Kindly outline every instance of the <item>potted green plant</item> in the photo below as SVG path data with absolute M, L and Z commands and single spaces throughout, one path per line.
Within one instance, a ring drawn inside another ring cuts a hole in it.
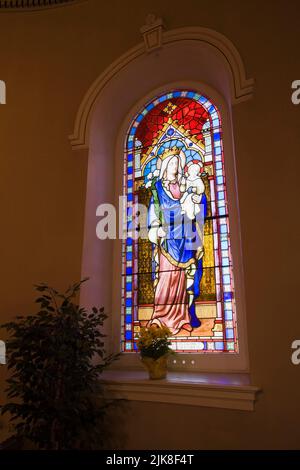
M 104 334 L 102 329 L 106 316 L 103 309 L 95 307 L 88 311 L 78 305 L 75 300 L 85 279 L 71 286 L 65 293 L 61 293 L 45 284 L 34 286 L 39 294 L 36 300 L 40 310 L 34 315 L 16 317 L 16 320 L 2 325 L 10 334 L 6 343 L 8 368 L 11 372 L 8 382 L 7 393 L 9 401 L 1 407 L 1 414 L 9 412 L 18 438 L 24 438 L 32 442 L 41 449 L 100 448 L 103 441 L 103 428 L 101 424 L 108 408 L 115 401 L 106 399 L 104 386 L 99 379 L 101 372 L 118 356 L 114 355 L 106 355 L 104 347 Z
M 161 379 L 166 377 L 167 373 L 167 360 L 170 353 L 174 353 L 170 347 L 171 341 L 169 340 L 171 333 L 169 329 L 165 326 L 159 327 L 155 325 L 151 325 L 153 326 L 141 328 L 139 334 L 138 333 L 137 346 L 143 363 L 149 374 L 149 379 Z

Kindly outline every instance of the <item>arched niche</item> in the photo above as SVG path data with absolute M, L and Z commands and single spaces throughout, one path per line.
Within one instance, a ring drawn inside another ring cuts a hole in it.
M 88 169 L 84 237 L 82 257 L 82 277 L 89 276 L 91 281 L 83 285 L 81 299 L 84 306 L 103 305 L 109 314 L 107 329 L 111 348 L 117 350 L 120 340 L 121 266 L 121 240 L 99 240 L 96 236 L 96 225 L 98 220 L 96 210 L 100 203 L 110 203 L 118 207 L 118 199 L 122 192 L 123 157 L 125 137 L 133 116 L 142 108 L 145 103 L 156 95 L 177 88 L 192 89 L 205 94 L 214 102 L 222 115 L 224 139 L 225 164 L 231 228 L 231 239 L 235 273 L 240 350 L 239 354 L 230 357 L 230 364 L 225 353 L 212 358 L 207 354 L 196 363 L 196 367 L 209 370 L 247 370 L 248 365 L 242 258 L 240 239 L 239 220 L 232 121 L 232 106 L 250 97 L 252 92 L 252 80 L 246 80 L 243 64 L 234 46 L 223 36 L 210 30 L 199 28 L 185 29 L 165 33 L 162 48 L 149 54 L 145 54 L 143 45 L 137 46 L 112 64 L 95 82 L 88 91 L 78 111 L 73 134 L 70 138 L 73 148 L 88 148 Z M 124 360 L 124 367 L 138 367 L 137 358 L 132 355 Z

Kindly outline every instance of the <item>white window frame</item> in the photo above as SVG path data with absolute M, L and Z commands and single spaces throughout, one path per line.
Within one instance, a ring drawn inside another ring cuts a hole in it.
M 203 83 L 191 81 L 180 81 L 171 83 L 155 89 L 141 99 L 132 107 L 123 121 L 118 134 L 115 155 L 115 203 L 117 208 L 119 194 L 123 195 L 123 175 L 124 161 L 119 159 L 124 153 L 124 149 L 127 133 L 134 117 L 143 107 L 147 102 L 159 95 L 175 89 L 191 90 L 206 95 L 219 110 L 221 117 L 223 135 L 224 157 L 229 216 L 231 249 L 233 261 L 233 268 L 235 287 L 235 295 L 239 353 L 213 352 L 177 353 L 175 358 L 170 358 L 169 365 L 170 370 L 211 371 L 248 372 L 248 362 L 244 286 L 241 243 L 240 238 L 240 233 L 234 150 L 233 135 L 231 123 L 231 116 L 225 101 L 217 91 Z M 112 338 L 114 351 L 120 350 L 122 301 L 121 294 L 122 266 L 121 268 L 122 240 L 115 240 L 114 245 L 113 278 L 113 289 L 114 295 L 112 307 L 112 312 L 119 312 L 119 318 L 114 314 L 112 318 Z M 122 352 L 122 357 L 117 366 L 121 368 L 141 368 L 138 353 Z

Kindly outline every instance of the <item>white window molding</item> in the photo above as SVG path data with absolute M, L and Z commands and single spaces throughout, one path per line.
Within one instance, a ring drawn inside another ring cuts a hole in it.
M 191 89 L 207 95 L 216 105 L 221 113 L 223 125 L 223 138 L 231 234 L 232 253 L 235 277 L 236 304 L 240 350 L 238 354 L 216 353 L 179 354 L 184 363 L 172 364 L 172 368 L 178 370 L 205 371 L 248 372 L 248 355 L 242 255 L 240 235 L 239 216 L 232 121 L 232 106 L 243 99 L 249 98 L 252 93 L 252 82 L 246 81 L 244 70 L 236 50 L 229 47 L 227 39 L 217 33 L 219 48 L 203 38 L 214 37 L 214 32 L 205 29 L 202 39 L 192 40 L 194 32 L 187 28 L 188 31 L 180 31 L 179 38 L 172 33 L 164 37 L 163 46 L 154 54 L 147 54 L 140 52 L 140 45 L 136 50 L 137 54 L 129 53 L 120 61 L 109 67 L 93 85 L 83 101 L 77 116 L 76 133 L 71 139 L 73 148 L 88 148 L 88 170 L 84 238 L 82 261 L 82 277 L 89 277 L 90 281 L 82 285 L 81 304 L 88 308 L 94 305 L 103 305 L 110 318 L 106 325 L 109 340 L 108 349 L 111 352 L 120 350 L 121 280 L 121 240 L 99 240 L 96 236 L 96 227 L 97 223 L 96 210 L 100 203 L 109 203 L 118 206 L 119 196 L 123 194 L 122 180 L 125 137 L 133 116 L 142 108 L 145 103 L 156 95 L 175 88 Z M 137 368 L 138 356 L 133 353 L 123 353 L 120 364 L 123 369 Z M 242 72 L 240 82 L 228 63 L 236 63 L 234 70 Z M 178 67 L 178 57 L 184 57 L 184 67 Z M 229 59 L 224 62 L 225 49 Z M 176 41 L 166 39 L 176 37 Z M 190 363 L 192 355 L 194 363 Z
M 125 137 L 133 117 L 142 109 L 145 103 L 161 93 L 166 93 L 173 89 L 190 89 L 207 95 L 218 108 L 221 114 L 223 131 L 224 156 L 229 212 L 231 248 L 233 260 L 235 284 L 235 294 L 239 348 L 239 353 L 207 353 L 179 353 L 180 359 L 176 364 L 172 363 L 172 368 L 176 370 L 213 371 L 248 372 L 248 353 L 246 327 L 246 317 L 244 295 L 242 255 L 240 240 L 239 216 L 235 170 L 234 144 L 232 137 L 231 116 L 230 109 L 224 98 L 214 89 L 208 85 L 200 82 L 184 80 L 186 81 L 172 82 L 153 90 L 134 104 L 125 117 L 119 130 L 116 141 L 115 160 L 115 182 L 116 194 L 122 194 L 123 188 L 123 158 L 121 161 L 121 155 L 123 156 Z M 112 309 L 114 313 L 111 318 L 111 331 L 110 336 L 114 351 L 119 350 L 120 345 L 121 327 L 120 318 L 114 312 L 121 312 L 121 255 L 122 245 L 121 240 L 114 240 L 113 289 Z M 138 360 L 135 353 L 129 353 L 123 352 L 120 364 L 122 369 L 137 368 Z
M 102 381 L 105 383 L 107 391 L 111 397 L 133 401 L 151 402 L 208 407 L 249 411 L 253 411 L 255 402 L 260 388 L 249 385 L 247 376 L 235 374 L 225 374 L 183 373 L 169 372 L 166 379 L 158 380 L 149 380 L 145 371 L 107 371 L 102 374 Z
M 2 340 L 0 340 L 0 364 L 6 364 L 6 346 L 4 341 Z
M 6 83 L 2 80 L 0 80 L 0 104 L 6 104 Z
M 207 57 L 207 53 L 212 60 L 211 65 L 211 72 L 216 65 L 215 57 L 220 64 L 222 69 L 227 69 L 226 78 L 220 69 L 215 71 L 215 82 L 220 85 L 215 88 L 227 88 L 227 92 L 231 103 L 236 104 L 246 100 L 252 97 L 253 93 L 254 79 L 246 77 L 246 71 L 241 56 L 235 46 L 228 38 L 216 31 L 207 28 L 199 27 L 185 27 L 162 32 L 162 42 L 165 49 L 170 50 L 175 47 L 176 48 L 185 42 L 194 43 L 200 53 L 191 55 L 191 60 L 199 65 L 199 73 L 204 81 L 208 72 L 205 69 Z M 103 92 L 108 83 L 112 81 L 120 75 L 126 69 L 130 69 L 134 63 L 145 56 L 145 44 L 141 42 L 118 58 L 106 69 L 99 76 L 90 87 L 83 98 L 76 115 L 73 132 L 69 137 L 73 149 L 87 149 L 90 144 L 90 133 L 97 100 Z M 184 68 L 188 69 L 190 65 L 188 62 L 189 58 L 184 55 L 177 55 L 177 57 L 184 57 Z M 144 77 L 142 73 L 138 78 Z M 179 68 L 176 61 L 177 70 Z
M 148 14 L 146 18 L 146 24 L 141 27 L 140 31 L 142 34 L 145 46 L 145 48 L 148 53 L 160 48 L 162 45 L 162 31 L 164 26 L 162 18 L 158 18 L 152 14 Z

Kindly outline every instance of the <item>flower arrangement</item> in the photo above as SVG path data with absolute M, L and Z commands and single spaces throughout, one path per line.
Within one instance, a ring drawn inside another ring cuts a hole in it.
M 171 331 L 165 326 L 159 327 L 155 325 L 151 325 L 153 326 L 141 328 L 138 336 L 137 345 L 139 352 L 140 350 L 141 357 L 149 357 L 155 360 L 169 353 L 173 352 L 170 347 L 171 341 L 168 339 L 171 335 Z

